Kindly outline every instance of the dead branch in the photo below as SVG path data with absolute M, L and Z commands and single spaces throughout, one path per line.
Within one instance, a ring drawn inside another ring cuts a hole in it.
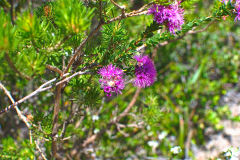
M 66 77 L 65 79 L 61 80 L 54 85 L 52 83 L 56 81 L 57 79 L 58 78 L 54 78 L 41 85 L 40 87 L 28 95 L 24 97 L 16 102 L 15 102 L 4 109 L 0 111 L 0 114 L 4 113 L 11 109 L 11 108 L 20 104 L 32 97 L 36 95 L 37 95 L 42 92 L 50 89 L 55 86 L 57 86 L 63 83 L 67 82 L 76 76 L 85 74 L 88 72 L 86 71 L 84 72 L 80 71 L 78 72 L 77 72 L 68 77 L 65 76 L 69 75 L 69 73 L 63 75 L 63 77 Z
M 131 101 L 127 107 L 119 116 L 114 118 L 111 120 L 110 121 L 105 128 L 102 128 L 98 133 L 91 136 L 86 139 L 82 145 L 83 148 L 87 146 L 88 144 L 92 143 L 99 137 L 108 129 L 113 125 L 114 125 L 119 122 L 120 119 L 127 115 L 130 110 L 134 105 L 136 101 L 138 96 L 139 96 L 141 90 L 142 89 L 138 88 L 133 97 Z
M 63 72 L 58 68 L 47 64 L 46 67 L 48 69 L 57 73 L 59 73 L 59 75 L 62 75 Z
M 120 121 L 120 119 L 126 116 L 134 105 L 136 101 L 138 96 L 139 96 L 141 89 L 142 88 L 137 88 L 137 90 L 134 95 L 131 101 L 125 110 L 117 117 L 116 118 L 114 121 L 116 122 Z
M 27 117 L 24 116 L 21 112 L 17 105 L 13 105 L 15 106 L 14 107 L 17 113 L 19 118 L 25 123 L 28 128 L 32 127 L 31 126 L 31 125 L 28 121 Z M 8 90 L 7 90 L 4 86 L 0 81 L 0 87 L 8 97 L 11 101 L 13 104 L 15 104 L 15 101 Z
M 40 147 L 39 148 L 39 143 L 36 139 L 35 141 L 36 147 L 38 150 L 41 156 L 44 160 L 48 160 L 47 159 L 44 154 Z

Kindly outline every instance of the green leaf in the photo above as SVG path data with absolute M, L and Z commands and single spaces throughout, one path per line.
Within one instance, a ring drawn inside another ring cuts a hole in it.
M 5 51 L 14 50 L 16 46 L 17 40 L 15 36 L 15 32 L 16 30 L 11 23 L 10 17 L 7 13 L 6 15 L 1 7 L 0 9 L 0 51 Z
M 59 0 L 54 8 L 55 14 L 55 22 L 60 29 L 61 29 L 63 33 L 76 34 L 81 33 L 87 30 L 89 27 L 91 23 L 91 20 L 93 16 L 94 9 L 90 9 L 84 6 L 82 2 L 77 0 Z

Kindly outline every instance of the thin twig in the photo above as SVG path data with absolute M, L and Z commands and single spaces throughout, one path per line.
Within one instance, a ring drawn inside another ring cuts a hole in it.
M 17 113 L 19 118 L 25 123 L 28 128 L 32 127 L 31 126 L 31 125 L 28 121 L 27 117 L 24 116 L 21 112 L 17 105 L 14 106 L 14 107 Z M 15 101 L 8 90 L 4 87 L 4 86 L 0 81 L 0 87 L 8 97 L 11 101 L 14 105 L 15 103 Z
M 58 79 L 56 78 L 54 78 L 41 85 L 40 87 L 28 95 L 24 97 L 16 102 L 15 102 L 4 109 L 0 111 L 0 114 L 4 113 L 11 109 L 11 108 L 20 104 L 32 97 L 42 92 L 50 89 L 54 86 L 57 86 L 70 80 L 76 76 L 79 75 L 86 74 L 87 72 L 88 71 L 83 72 L 79 71 L 81 72 L 77 72 L 70 76 L 71 77 L 66 77 L 66 78 L 58 82 L 54 85 L 52 85 L 50 84 L 54 82 Z M 63 77 L 64 77 L 70 74 L 68 73 L 66 74 L 64 74 Z
M 76 50 L 76 52 L 71 58 L 69 61 L 69 62 L 64 72 L 65 73 L 67 73 L 70 68 L 76 59 L 82 52 L 82 50 L 84 46 L 95 34 L 96 33 L 99 31 L 103 24 L 103 22 L 99 22 L 98 26 L 91 32 L 87 38 L 82 41 L 82 42 Z
M 216 20 L 214 20 L 209 23 L 203 28 L 199 30 L 194 31 L 194 30 L 189 31 L 189 34 L 194 34 L 198 33 L 203 32 L 209 28 L 210 26 L 216 22 Z
M 89 144 L 95 141 L 95 140 L 99 134 L 96 134 L 92 135 L 92 136 L 87 138 L 82 145 L 84 147 L 85 147 Z
M 158 44 L 158 47 L 167 45 L 168 44 L 172 42 L 174 42 L 183 38 L 187 35 L 190 35 L 199 33 L 203 32 L 209 28 L 209 26 L 210 26 L 216 21 L 211 21 L 207 26 L 202 29 L 196 31 L 192 30 L 191 30 L 187 32 L 181 36 L 180 36 L 175 39 L 162 42 Z
M 28 99 L 36 95 L 41 92 L 42 92 L 51 88 L 51 86 L 47 87 L 44 86 L 46 86 L 53 82 L 57 80 L 57 78 L 55 78 L 47 82 L 42 85 L 36 90 L 23 98 L 16 102 L 15 102 L 6 108 L 4 110 L 0 111 L 0 114 L 5 112 L 12 108 L 13 107 L 18 105 L 22 103 Z
M 136 123 L 130 124 L 125 125 L 120 123 L 116 123 L 116 125 L 117 125 L 121 128 L 128 128 L 126 127 L 131 128 L 143 128 L 143 126 L 141 126 L 145 123 L 142 121 L 141 122 L 134 124 Z
M 193 130 L 191 127 L 188 133 L 187 131 L 187 136 L 185 144 L 185 159 L 189 159 L 189 150 L 191 146 L 191 142 L 193 134 Z
M 71 110 L 69 116 L 68 117 L 64 122 L 62 126 L 62 130 L 60 136 L 59 137 L 60 139 L 64 139 L 65 134 L 67 126 L 74 121 L 75 116 L 79 113 L 78 109 L 74 111 L 73 112 L 73 108 L 76 108 L 74 106 L 76 105 L 74 104 L 71 105 Z
M 81 75 L 88 73 L 87 71 L 84 72 L 80 71 L 78 72 L 77 72 L 66 78 L 56 83 L 56 87 L 57 86 L 65 82 L 67 82 L 76 76 Z
M 46 67 L 48 69 L 55 72 L 59 73 L 61 76 L 63 72 L 58 68 L 47 64 Z
M 147 11 L 143 11 L 139 12 L 133 11 L 134 12 L 126 13 L 123 18 L 122 13 L 121 15 L 111 19 L 105 22 L 107 24 L 108 24 L 115 21 L 124 19 L 129 17 L 133 17 L 142 15 L 147 14 Z
M 125 17 L 125 6 L 122 6 L 118 4 L 113 0 L 110 0 L 112 4 L 116 6 L 117 8 L 121 9 L 122 13 L 122 15 L 120 16 Z
M 47 159 L 44 154 L 40 147 L 39 148 L 39 144 L 38 141 L 35 140 L 36 147 L 38 150 L 41 156 L 44 160 L 48 160 Z
M 118 132 L 120 133 L 125 137 L 129 137 L 129 134 L 124 132 L 123 129 L 122 131 L 120 126 L 116 124 Z
M 115 0 L 110 0 L 112 4 L 116 6 L 118 8 L 122 10 L 122 9 L 126 9 L 125 8 L 124 6 L 121 6 L 114 1 Z
M 191 30 L 180 36 L 175 39 L 170 40 L 162 42 L 157 45 L 159 47 L 164 46 L 170 43 L 170 42 L 174 42 L 183 38 L 187 35 L 195 34 L 203 32 L 209 28 L 215 21 L 214 19 L 213 21 L 212 21 L 208 24 L 207 25 L 207 26 L 202 29 L 194 31 L 195 30 Z M 147 47 L 147 46 L 148 45 L 144 44 L 142 45 L 135 50 L 138 52 L 139 52 Z
M 27 117 L 23 115 L 17 105 L 13 107 L 15 108 L 15 109 L 19 118 L 23 121 L 29 130 L 29 135 L 30 143 L 32 143 L 32 135 L 31 128 L 30 130 L 31 125 L 28 121 Z M 15 103 L 15 101 L 8 90 L 7 90 L 4 86 L 0 81 L 0 87 L 8 97 L 12 103 Z
M 63 55 L 62 60 L 62 70 L 64 71 L 66 67 L 65 60 L 66 56 L 65 58 L 65 55 Z
M 32 131 L 33 130 L 29 129 L 29 134 L 30 144 L 32 144 Z
M 118 117 L 114 118 L 111 120 L 110 121 L 105 128 L 102 128 L 98 133 L 91 136 L 86 139 L 82 145 L 82 147 L 86 147 L 88 144 L 92 143 L 99 137 L 108 129 L 113 125 L 114 125 L 119 122 L 120 119 L 127 115 L 130 110 L 134 105 L 136 101 L 138 96 L 139 96 L 141 90 L 142 89 L 138 88 L 133 97 L 131 101 L 127 107 Z
M 131 101 L 125 110 L 117 117 L 116 118 L 114 121 L 118 122 L 122 117 L 126 116 L 131 109 L 134 105 L 136 101 L 138 96 L 139 96 L 141 89 L 142 88 L 137 88 L 137 90 L 134 95 Z

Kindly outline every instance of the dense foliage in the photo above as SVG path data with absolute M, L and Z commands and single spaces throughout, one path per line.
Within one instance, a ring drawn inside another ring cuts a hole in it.
M 191 146 L 204 146 L 207 139 L 206 129 L 211 127 L 217 132 L 222 130 L 224 126 L 218 125 L 221 119 L 231 119 L 239 122 L 240 117 L 232 117 L 227 106 L 220 106 L 219 101 L 229 88 L 237 86 L 240 61 L 239 25 L 240 1 L 216 1 L 186 0 L 179 1 L 159 0 L 135 0 L 131 1 L 115 0 L 59 0 L 47 2 L 43 1 L 36 2 L 21 0 L 17 2 L 4 0 L 0 2 L 0 69 L 0 107 L 2 111 L 0 117 L 0 159 L 9 159 L 124 159 L 128 158 L 143 159 L 147 157 L 186 158 L 196 158 Z

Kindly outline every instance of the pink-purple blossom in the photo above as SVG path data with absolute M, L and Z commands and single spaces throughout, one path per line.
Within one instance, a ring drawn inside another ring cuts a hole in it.
M 236 12 L 236 14 L 235 21 L 239 20 L 240 22 L 240 0 L 236 0 L 235 6 Z
M 183 14 L 184 10 L 181 8 L 180 8 L 179 4 L 172 4 L 168 6 L 166 6 L 154 4 L 150 9 L 149 7 L 148 13 L 154 15 L 154 21 L 155 21 L 160 24 L 166 24 L 170 32 L 170 33 L 175 34 L 175 30 L 181 30 L 184 23 L 184 19 Z
M 154 64 L 150 58 L 148 56 L 144 55 L 140 55 L 138 56 L 134 56 L 134 59 L 137 60 L 137 64 L 135 68 L 135 76 L 136 76 L 133 83 L 134 85 L 140 88 L 144 88 L 150 86 L 155 82 L 157 74 Z
M 235 9 L 235 15 L 236 13 L 235 21 L 239 20 L 240 22 L 240 0 L 236 0 L 234 5 Z M 229 0 L 220 0 L 220 2 L 224 3 L 226 5 L 229 1 Z M 232 0 L 230 0 L 230 2 L 232 2 Z
M 100 74 L 102 78 L 99 81 L 100 84 L 102 89 L 103 89 L 107 96 L 111 96 L 113 92 L 114 93 L 119 94 L 123 93 L 120 91 L 123 90 L 125 86 L 125 82 L 124 77 L 123 79 L 124 74 L 123 70 L 111 64 L 109 65 L 104 67 L 100 69 L 99 69 L 98 73 Z
M 236 18 L 235 16 L 235 21 L 238 21 L 236 20 L 240 21 L 240 7 L 237 11 Z

